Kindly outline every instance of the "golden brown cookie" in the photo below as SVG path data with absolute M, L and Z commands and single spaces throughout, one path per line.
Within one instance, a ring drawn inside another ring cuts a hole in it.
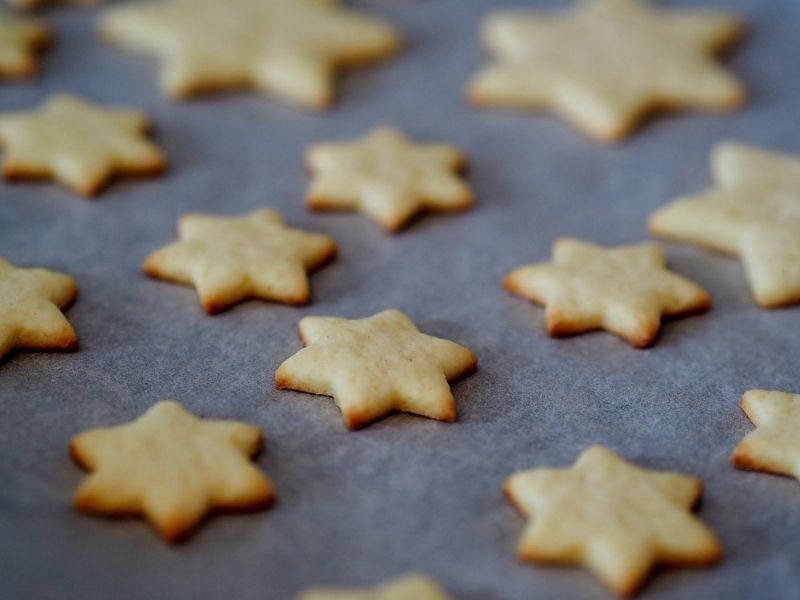
M 706 310 L 710 305 L 710 298 L 704 290 L 690 281 L 667 270 L 665 254 L 661 248 L 651 243 L 605 248 L 575 239 L 561 238 L 553 246 L 553 259 L 551 263 L 541 263 L 520 267 L 506 276 L 504 286 L 513 293 L 546 306 L 546 327 L 550 336 L 565 336 L 600 329 L 615 333 L 639 349 L 653 344 L 660 329 L 662 316 L 678 316 Z
M 138 2 L 107 9 L 100 21 L 100 31 L 107 39 L 129 48 L 156 54 L 163 60 L 161 88 L 172 97 L 185 97 L 206 90 L 253 87 L 304 107 L 322 108 L 332 104 L 335 74 L 338 69 L 357 66 L 383 58 L 395 52 L 399 45 L 399 36 L 391 26 L 381 20 L 343 6 L 336 0 L 168 0 L 156 2 Z
M 384 126 L 376 128 L 363 138 L 349 142 L 313 144 L 307 154 L 307 162 L 314 176 L 307 193 L 306 202 L 312 209 L 343 210 L 359 210 L 390 231 L 396 231 L 404 227 L 418 211 L 441 212 L 461 211 L 472 206 L 473 198 L 471 190 L 458 175 L 467 160 L 458 148 L 445 144 L 416 144 L 396 129 Z
M 368 318 L 354 320 L 326 317 L 305 317 L 299 323 L 300 335 L 306 347 L 285 361 L 275 373 L 276 388 L 332 396 L 342 413 L 348 429 L 357 429 L 393 411 L 402 411 L 444 421 L 455 421 L 456 407 L 448 382 L 469 374 L 477 368 L 477 358 L 470 350 L 453 342 L 420 333 L 412 321 L 398 309 L 382 311 Z
M 274 496 L 272 485 L 263 473 L 249 461 L 261 448 L 261 431 L 257 426 L 234 421 L 202 420 L 190 414 L 177 402 L 162 400 L 135 421 L 114 427 L 88 430 L 74 437 L 70 444 L 70 451 L 75 460 L 90 473 L 75 493 L 74 504 L 80 511 L 107 516 L 141 515 L 167 540 L 173 542 L 182 538 L 212 510 L 234 511 L 262 507 L 270 503 Z
M 316 588 L 305 591 L 296 600 L 449 600 L 449 596 L 444 592 L 438 584 L 426 575 L 415 573 L 411 573 L 392 579 L 372 589 Z
M 580 0 L 571 11 L 555 12 L 536 10 L 508 10 L 491 13 L 484 23 L 480 34 L 494 61 L 473 78 L 468 87 L 468 97 L 477 105 L 530 109 L 551 109 L 592 137 L 609 143 L 626 137 L 647 114 L 658 108 L 690 108 L 727 110 L 738 107 L 744 102 L 744 87 L 714 60 L 714 56 L 733 45 L 741 35 L 743 27 L 739 20 L 727 12 L 697 9 L 660 9 L 643 0 Z
M 305 304 L 309 297 L 307 272 L 316 269 L 333 259 L 336 253 L 336 243 L 329 237 L 286 227 L 279 213 L 270 209 L 262 209 L 237 217 L 223 217 L 201 214 L 187 214 L 180 219 L 178 225 L 178 241 L 156 251 L 147 258 L 143 266 L 145 273 L 156 278 L 194 286 L 197 290 L 203 308 L 209 314 L 216 314 L 248 298 L 253 298 L 290 304 Z
M 714 535 L 690 512 L 701 496 L 702 484 L 698 479 L 676 473 L 646 470 L 628 463 L 603 446 L 593 446 L 582 453 L 573 466 L 566 469 L 538 468 L 513 474 L 505 483 L 505 493 L 522 514 L 533 520 L 526 527 L 518 546 L 519 559 L 546 564 L 583 564 L 613 591 L 622 596 L 631 596 L 636 592 L 656 564 L 676 566 L 705 565 L 716 562 L 721 557 L 721 547 Z
M 12 264 L 0 258 L 0 358 L 15 348 L 30 350 L 65 351 L 77 349 L 78 340 L 74 330 L 61 311 L 71 305 L 77 294 L 77 286 L 74 280 L 66 275 L 38 268 L 32 269 L 15 268 Z
M 39 110 L 0 114 L 0 144 L 4 151 L 2 168 L 5 179 L 53 178 L 80 194 L 90 196 L 95 194 L 115 175 L 150 175 L 162 172 L 165 167 L 165 160 L 159 149 L 147 140 L 144 134 L 150 126 L 145 114 L 137 110 L 103 107 L 71 95 L 59 94 L 51 97 Z
M 36 53 L 49 43 L 51 36 L 51 30 L 41 22 L 29 19 L 13 17 L 0 11 L 0 78 L 23 78 L 32 75 L 38 71 L 38 63 L 35 57 Z

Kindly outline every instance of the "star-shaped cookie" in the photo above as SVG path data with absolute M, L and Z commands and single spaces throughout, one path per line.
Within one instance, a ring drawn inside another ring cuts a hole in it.
M 665 253 L 657 245 L 649 243 L 605 248 L 575 239 L 561 238 L 553 244 L 553 262 L 522 266 L 505 277 L 504 286 L 513 293 L 546 306 L 546 328 L 551 337 L 567 336 L 603 328 L 625 339 L 637 348 L 647 347 L 654 342 L 660 328 L 662 316 L 674 317 L 706 310 L 710 305 L 709 295 L 696 284 L 667 270 Z
M 17 78 L 30 76 L 38 70 L 38 64 L 35 57 L 35 53 L 48 44 L 51 36 L 49 27 L 35 20 L 15 18 L 0 11 L 0 78 Z
M 316 588 L 305 591 L 296 600 L 449 600 L 449 596 L 445 593 L 437 583 L 424 574 L 410 573 L 405 575 L 392 579 L 372 589 L 340 589 Z
M 400 310 L 390 309 L 364 319 L 351 320 L 325 317 L 305 317 L 299 323 L 300 335 L 306 347 L 285 361 L 275 373 L 276 387 L 333 397 L 343 415 L 346 426 L 350 429 L 357 429 L 393 411 L 402 411 L 444 421 L 455 421 L 456 407 L 448 382 L 469 374 L 477 368 L 477 359 L 471 351 L 453 342 L 420 333 L 412 321 Z
M 77 294 L 77 287 L 73 279 L 63 274 L 38 268 L 30 269 L 16 268 L 10 263 L 0 257 L 0 358 L 13 349 L 64 351 L 77 349 L 78 343 L 77 337 L 72 327 L 61 312 L 73 302 Z
M 340 68 L 356 66 L 385 57 L 395 52 L 399 45 L 399 37 L 392 27 L 378 19 L 341 6 L 338 0 L 170 0 L 163 2 L 137 3 L 107 10 L 100 22 L 101 33 L 108 39 L 135 50 L 150 51 L 164 60 L 161 82 L 162 89 L 172 96 L 183 97 L 211 89 L 254 87 L 304 107 L 321 108 L 332 103 L 335 71 Z
M 40 110 L 0 114 L 0 146 L 4 148 L 3 174 L 7 179 L 28 178 L 53 178 L 80 194 L 87 196 L 95 195 L 113 175 L 144 175 L 160 173 L 165 167 L 164 155 L 143 136 L 149 126 L 148 118 L 138 110 L 103 107 L 71 95 L 59 94 L 50 98 Z
M 202 420 L 190 414 L 177 402 L 162 400 L 135 421 L 118 426 L 88 430 L 74 437 L 70 444 L 70 452 L 79 465 L 90 472 L 75 494 L 74 503 L 79 510 L 106 516 L 142 515 L 167 541 L 177 541 L 183 537 L 212 510 L 234 511 L 262 507 L 270 503 L 274 496 L 271 482 L 249 461 L 261 448 L 261 431 L 257 426 L 235 421 Z
M 156 278 L 195 286 L 204 310 L 209 314 L 216 314 L 248 298 L 254 298 L 291 304 L 305 304 L 309 297 L 307 272 L 322 266 L 334 258 L 337 250 L 335 242 L 327 236 L 286 227 L 279 213 L 270 209 L 262 209 L 237 217 L 220 217 L 202 214 L 186 214 L 178 222 L 178 241 L 156 251 L 147 258 L 143 266 L 145 273 Z
M 733 453 L 733 462 L 739 468 L 763 471 L 791 476 L 800 480 L 800 395 L 775 391 L 751 390 L 744 394 L 741 400 L 741 406 L 748 418 L 756 425 L 757 429 L 744 438 L 736 447 Z
M 571 468 L 563 469 L 540 468 L 518 472 L 505 481 L 504 492 L 523 515 L 533 520 L 526 527 L 518 546 L 519 559 L 547 564 L 583 564 L 613 591 L 622 596 L 630 596 L 636 592 L 656 564 L 682 565 L 706 565 L 716 562 L 721 557 L 721 547 L 715 537 L 690 511 L 702 494 L 702 484 L 698 479 L 676 473 L 646 470 L 630 464 L 603 446 L 594 446 L 583 452 Z
M 715 187 L 702 193 L 678 199 L 665 206 L 652 215 L 649 223 L 650 233 L 667 239 L 690 243 L 740 257 L 755 301 L 762 307 L 775 307 L 800 302 L 800 156 L 770 151 L 730 142 L 722 142 L 712 151 L 711 164 Z
M 313 209 L 349 210 L 358 209 L 389 231 L 399 231 L 419 211 L 449 212 L 466 209 L 473 204 L 472 192 L 458 175 L 465 163 L 465 157 L 457 148 L 446 144 L 416 144 L 394 128 L 383 126 L 375 129 L 364 137 L 352 142 L 315 144 L 308 150 L 306 159 L 314 178 L 307 193 L 306 203 Z
M 732 109 L 741 105 L 745 95 L 742 85 L 716 63 L 713 56 L 734 44 L 742 34 L 741 22 L 728 13 L 715 11 L 658 9 L 643 0 L 582 0 L 573 10 L 561 13 L 522 10 L 497 12 L 488 16 L 482 27 L 482 40 L 495 61 L 476 75 L 468 85 L 468 96 L 475 104 L 528 109 L 552 109 L 585 133 L 602 141 L 617 141 L 628 135 L 646 114 L 660 108 Z

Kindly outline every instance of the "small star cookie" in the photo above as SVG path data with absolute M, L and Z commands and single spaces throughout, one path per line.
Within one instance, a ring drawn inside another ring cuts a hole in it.
M 750 390 L 744 394 L 741 400 L 742 409 L 757 429 L 744 438 L 736 447 L 733 453 L 733 464 L 739 468 L 763 471 L 791 476 L 800 480 L 800 395 L 774 391 L 758 390 Z
M 523 560 L 551 564 L 556 563 L 583 564 L 613 591 L 622 596 L 631 596 L 636 592 L 656 564 L 682 565 L 706 565 L 716 562 L 721 557 L 721 547 L 714 535 L 690 511 L 702 494 L 702 484 L 698 479 L 676 473 L 646 470 L 630 464 L 603 446 L 593 446 L 582 453 L 571 469 L 539 468 L 516 473 L 506 480 L 503 491 L 523 515 L 533 520 L 526 527 L 518 546 L 518 557 Z
M 770 308 L 800 302 L 800 178 L 800 156 L 775 152 L 725 141 L 712 151 L 711 164 L 715 187 L 705 192 L 676 200 L 663 207 L 651 216 L 649 226 L 651 233 L 662 238 L 690 243 L 740 257 L 755 301 L 762 307 Z
M 377 587 L 368 590 L 315 588 L 303 592 L 296 600 L 449 600 L 449 596 L 445 593 L 437 583 L 425 575 L 414 573 L 411 573 L 392 579 Z
M 364 64 L 393 54 L 399 46 L 399 37 L 391 26 L 383 21 L 343 7 L 335 0 L 170 0 L 130 5 L 108 9 L 100 20 L 100 31 L 106 38 L 135 50 L 148 51 L 158 55 L 165 61 L 160 83 L 165 92 L 178 98 L 213 89 L 254 87 L 304 107 L 321 108 L 330 105 L 333 98 L 335 69 Z
M 71 305 L 77 294 L 77 287 L 74 280 L 63 274 L 42 269 L 30 269 L 16 268 L 10 263 L 0 258 L 0 358 L 14 348 L 33 350 L 64 351 L 77 349 L 78 341 L 75 332 L 60 310 Z
M 742 24 L 726 12 L 656 9 L 643 0 L 583 0 L 573 10 L 559 14 L 525 10 L 495 12 L 488 17 L 482 26 L 482 39 L 495 61 L 476 75 L 468 85 L 468 96 L 475 104 L 528 109 L 550 108 L 593 138 L 609 142 L 625 138 L 646 114 L 657 108 L 677 108 L 730 109 L 742 105 L 745 95 L 741 84 L 715 62 L 713 56 L 733 45 L 741 36 Z
M 389 231 L 397 231 L 406 225 L 419 210 L 443 212 L 463 210 L 473 205 L 472 191 L 456 174 L 465 164 L 464 155 L 455 147 L 444 144 L 415 144 L 396 129 L 384 126 L 377 128 L 361 139 L 347 143 L 314 144 L 307 153 L 307 162 L 314 176 L 305 200 L 310 208 L 346 210 L 359 209 Z
M 660 328 L 662 316 L 679 316 L 706 310 L 710 305 L 710 298 L 704 290 L 690 281 L 667 270 L 665 254 L 661 248 L 651 243 L 605 248 L 575 239 L 561 238 L 553 246 L 553 262 L 522 266 L 505 277 L 504 287 L 513 293 L 546 306 L 546 327 L 549 335 L 556 337 L 572 335 L 602 328 L 625 339 L 637 348 L 648 347 L 654 342 Z
M 49 27 L 37 21 L 13 17 L 0 12 L 0 77 L 15 78 L 27 77 L 35 73 L 39 68 L 34 54 L 49 43 L 51 35 Z
M 275 373 L 276 387 L 332 397 L 342 412 L 346 426 L 351 430 L 360 428 L 395 410 L 416 414 L 443 421 L 455 421 L 456 407 L 448 382 L 471 373 L 477 368 L 477 359 L 471 351 L 453 342 L 420 333 L 411 320 L 401 311 L 393 309 L 381 312 L 368 318 L 354 320 L 324 317 L 305 317 L 299 323 L 300 335 L 306 347 L 285 361 Z
M 160 173 L 165 169 L 165 161 L 160 151 L 143 136 L 149 126 L 148 118 L 140 111 L 129 109 L 105 108 L 70 95 L 60 94 L 51 97 L 40 110 L 0 114 L 0 145 L 6 150 L 2 166 L 5 179 L 52 177 L 78 193 L 87 196 L 95 195 L 113 175 L 144 175 Z
M 212 510 L 241 510 L 262 507 L 270 503 L 274 496 L 272 485 L 265 475 L 249 461 L 261 448 L 261 431 L 257 426 L 235 421 L 202 420 L 190 414 L 177 402 L 162 400 L 135 421 L 114 427 L 88 430 L 74 437 L 70 444 L 70 452 L 79 465 L 90 472 L 75 494 L 74 505 L 81 511 L 108 516 L 142 515 L 168 541 L 175 542 L 183 537 Z
M 202 214 L 186 214 L 178 222 L 178 241 L 156 251 L 147 258 L 143 266 L 145 273 L 152 277 L 194 286 L 197 290 L 203 308 L 209 314 L 216 314 L 248 298 L 254 298 L 291 304 L 305 304 L 309 297 L 307 272 L 322 266 L 334 258 L 337 250 L 335 242 L 329 237 L 286 227 L 279 213 L 269 209 L 262 209 L 237 217 L 219 217 Z

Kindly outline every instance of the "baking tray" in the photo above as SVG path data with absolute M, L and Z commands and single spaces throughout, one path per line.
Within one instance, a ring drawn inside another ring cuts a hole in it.
M 749 107 L 732 115 L 689 114 L 656 119 L 623 145 L 608 147 L 591 142 L 552 117 L 470 109 L 462 100 L 463 85 L 485 59 L 475 36 L 480 17 L 495 7 L 525 3 L 454 0 L 364 2 L 358 5 L 389 18 L 405 33 L 406 46 L 397 58 L 342 78 L 334 110 L 320 114 L 302 112 L 255 94 L 224 94 L 181 103 L 169 102 L 156 89 L 156 61 L 105 46 L 94 35 L 92 10 L 53 10 L 42 13 L 59 34 L 36 82 L 0 86 L 0 111 L 30 108 L 55 91 L 72 91 L 101 102 L 142 107 L 151 115 L 172 168 L 164 178 L 114 183 L 97 201 L 86 201 L 50 184 L 0 185 L 0 254 L 19 265 L 43 266 L 71 274 L 80 284 L 80 298 L 67 314 L 80 336 L 81 351 L 71 354 L 19 353 L 0 366 L 0 598 L 290 598 L 311 584 L 367 585 L 412 569 L 427 571 L 459 599 L 602 599 L 610 596 L 586 570 L 520 564 L 514 550 L 524 522 L 500 493 L 504 477 L 521 468 L 569 465 L 589 444 L 602 443 L 640 465 L 698 475 L 706 484 L 699 517 L 717 533 L 725 548 L 725 558 L 716 568 L 669 570 L 652 577 L 642 598 L 797 598 L 800 592 L 800 487 L 793 479 L 734 470 L 729 459 L 734 444 L 752 428 L 737 403 L 748 388 L 800 390 L 800 309 L 760 310 L 752 302 L 738 261 L 688 247 L 667 246 L 671 268 L 705 286 L 715 303 L 710 313 L 668 323 L 654 348 L 640 351 L 606 333 L 552 341 L 543 332 L 543 310 L 501 290 L 501 276 L 522 263 L 546 259 L 555 236 L 572 235 L 608 245 L 644 240 L 647 214 L 670 199 L 709 186 L 708 153 L 715 141 L 727 138 L 800 152 L 800 4 L 793 0 L 702 2 L 736 10 L 748 18 L 751 33 L 728 63 L 751 91 Z M 273 479 L 280 497 L 274 507 L 261 513 L 214 517 L 181 546 L 165 545 L 144 522 L 103 520 L 73 512 L 69 501 L 83 474 L 66 453 L 69 437 L 83 429 L 128 421 L 162 398 L 175 398 L 200 416 L 244 420 L 263 427 L 267 444 L 257 463 Z M 303 315 L 366 316 L 388 307 L 402 308 L 427 333 L 455 340 L 477 352 L 479 372 L 454 386 L 460 419 L 452 425 L 406 415 L 394 415 L 357 432 L 347 432 L 331 399 L 272 389 L 274 369 L 301 346 L 295 327 Z M 189 210 L 232 215 L 262 206 L 278 207 L 293 226 L 331 234 L 341 245 L 338 260 L 312 276 L 313 302 L 303 309 L 251 301 L 212 319 L 201 312 L 193 289 L 146 279 L 139 270 L 145 255 L 174 239 L 175 220 Z M 301 154 L 312 141 L 354 137 L 385 121 L 420 139 L 451 141 L 468 151 L 477 206 L 465 215 L 424 217 L 398 236 L 387 235 L 361 216 L 309 214 L 301 202 L 308 179 Z M 689 0 L 664 6 L 697 6 Z

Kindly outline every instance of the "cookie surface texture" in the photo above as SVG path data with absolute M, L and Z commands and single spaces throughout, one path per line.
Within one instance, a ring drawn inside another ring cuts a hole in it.
M 721 557 L 721 548 L 715 537 L 690 511 L 702 494 L 702 485 L 698 479 L 676 473 L 646 470 L 628 463 L 603 446 L 594 446 L 583 452 L 572 467 L 564 469 L 539 468 L 518 472 L 506 480 L 504 489 L 507 496 L 523 515 L 531 519 L 518 544 L 519 559 L 546 564 L 583 564 L 614 592 L 622 596 L 631 596 L 636 592 L 657 563 L 675 566 L 712 564 Z
M 78 340 L 74 330 L 62 313 L 74 300 L 77 294 L 77 286 L 74 280 L 66 275 L 38 268 L 17 268 L 0 257 L 0 358 L 13 349 L 61 351 L 77 350 Z
M 143 136 L 149 127 L 149 122 L 145 114 L 138 110 L 103 107 L 71 95 L 59 94 L 51 96 L 39 110 L 0 114 L 0 144 L 3 150 L 2 170 L 6 179 L 52 178 L 80 194 L 87 196 L 95 195 L 113 175 L 144 175 L 160 173 L 166 167 L 163 153 Z
M 666 239 L 689 243 L 739 257 L 742 261 L 753 297 L 759 305 L 766 308 L 777 307 L 800 302 L 800 171 L 800 156 L 772 151 L 731 142 L 722 142 L 712 151 L 711 164 L 715 187 L 702 193 L 678 199 L 661 208 L 650 217 L 649 228 L 653 234 Z
M 51 35 L 49 28 L 42 23 L 31 19 L 14 17 L 0 10 L 0 78 L 22 78 L 30 76 L 38 71 L 38 63 L 35 56 L 37 52 L 49 43 Z
M 305 591 L 296 600 L 451 600 L 438 584 L 426 575 L 414 573 L 410 573 L 393 579 L 376 587 L 369 589 L 316 588 Z
M 227 511 L 250 509 L 264 506 L 272 501 L 274 494 L 270 481 L 250 460 L 261 448 L 261 431 L 257 426 L 234 421 L 202 420 L 190 414 L 177 402 L 162 400 L 135 421 L 114 427 L 93 429 L 80 433 L 71 440 L 70 452 L 79 465 L 90 472 L 73 497 L 75 507 L 88 513 L 106 516 L 142 515 L 167 541 L 176 541 L 187 535 L 210 510 Z
M 800 395 L 775 391 L 759 390 L 750 390 L 742 396 L 741 404 L 743 411 L 757 428 L 738 444 L 733 453 L 733 462 L 739 468 L 762 471 L 791 476 L 800 480 Z
M 208 314 L 216 314 L 240 302 L 251 298 L 296 305 L 305 304 L 309 298 L 308 272 L 328 263 L 336 255 L 336 244 L 330 237 L 287 227 L 279 213 L 271 209 L 259 209 L 241 216 L 224 217 L 195 213 L 185 214 L 178 222 L 178 240 L 152 253 L 144 262 L 143 269 L 150 277 L 195 286 L 202 306 Z
M 505 277 L 504 287 L 515 294 L 546 306 L 546 329 L 551 336 L 566 336 L 601 329 L 614 333 L 640 349 L 653 344 L 660 329 L 662 316 L 677 316 L 706 310 L 710 305 L 710 298 L 702 288 L 686 279 L 667 270 L 665 253 L 657 245 L 649 243 L 605 248 L 575 239 L 561 238 L 553 244 L 552 262 L 522 266 Z
M 402 411 L 444 421 L 455 421 L 457 410 L 448 382 L 473 372 L 477 367 L 477 358 L 470 350 L 451 341 L 422 334 L 405 314 L 398 310 L 390 309 L 367 318 L 354 320 L 328 317 L 305 317 L 299 323 L 300 335 L 306 347 L 285 361 L 275 373 L 276 387 L 333 397 L 349 429 L 357 429 L 393 411 Z
M 357 66 L 388 56 L 399 47 L 399 36 L 391 26 L 379 19 L 345 7 L 335 0 L 168 0 L 135 3 L 107 9 L 99 23 L 102 36 L 125 47 L 158 55 L 163 61 L 160 83 L 163 90 L 173 97 L 185 97 L 202 91 L 236 88 L 256 88 L 303 107 L 322 108 L 332 104 L 336 69 Z
M 465 157 L 458 148 L 447 144 L 416 144 L 394 128 L 384 126 L 376 128 L 361 139 L 350 142 L 314 144 L 307 153 L 307 163 L 314 176 L 306 197 L 307 205 L 314 209 L 343 210 L 359 210 L 389 231 L 396 231 L 402 228 L 420 211 L 445 212 L 465 210 L 473 204 L 472 192 L 457 173 L 465 165 Z
M 732 46 L 742 33 L 742 23 L 727 12 L 695 9 L 670 10 L 657 8 L 643 0 L 581 0 L 572 9 L 562 12 L 515 10 L 497 12 L 489 15 L 482 25 L 481 38 L 494 61 L 473 78 L 466 89 L 473 104 L 521 109 L 551 109 L 585 133 L 601 141 L 611 142 L 625 138 L 650 111 L 662 108 L 732 109 L 742 105 L 745 95 L 742 85 L 715 61 L 714 55 Z

